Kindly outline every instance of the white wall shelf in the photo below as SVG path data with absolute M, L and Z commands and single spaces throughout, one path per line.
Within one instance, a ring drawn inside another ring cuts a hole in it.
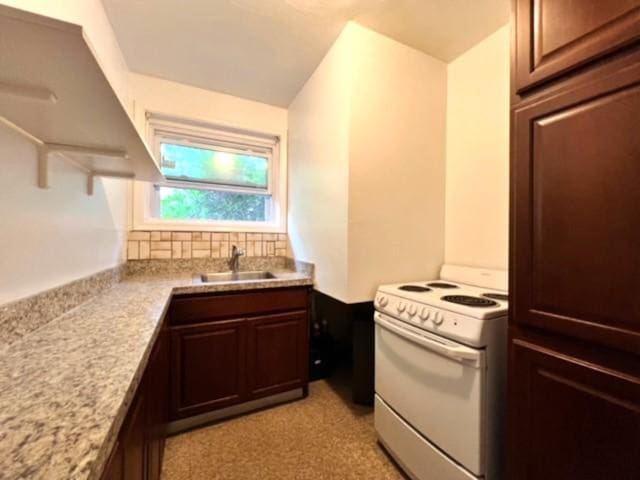
M 0 118 L 0 122 L 24 135 L 38 145 L 38 187 L 48 188 L 48 161 L 50 155 L 57 155 L 87 173 L 87 192 L 92 195 L 95 177 L 135 178 L 139 180 L 157 182 L 163 178 L 150 150 L 136 128 L 131 118 L 107 79 L 84 35 L 82 27 L 0 5 Z

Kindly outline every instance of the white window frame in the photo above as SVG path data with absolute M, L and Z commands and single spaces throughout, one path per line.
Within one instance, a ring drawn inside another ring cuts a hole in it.
M 241 154 L 254 153 L 261 156 L 268 156 L 269 165 L 267 190 L 250 187 L 217 185 L 206 182 L 187 182 L 170 180 L 157 184 L 135 181 L 133 188 L 133 230 L 213 231 L 266 232 L 286 233 L 286 159 L 281 158 L 282 134 L 260 132 L 216 122 L 215 124 L 166 115 L 146 112 L 147 137 L 156 161 L 160 166 L 160 145 L 168 139 L 171 143 L 194 147 L 214 148 Z M 267 195 L 271 196 L 270 207 L 270 220 L 265 222 L 202 220 L 188 220 L 162 219 L 152 214 L 158 208 L 151 203 L 158 197 L 152 193 L 156 186 L 199 188 L 210 190 L 242 192 Z

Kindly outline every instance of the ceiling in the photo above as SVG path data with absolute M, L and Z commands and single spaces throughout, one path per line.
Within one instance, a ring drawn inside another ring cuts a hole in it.
M 509 0 L 389 0 L 379 9 L 364 11 L 355 17 L 356 21 L 366 27 L 426 53 L 447 62 L 452 60 L 509 21 L 510 4 Z
M 284 107 L 288 106 L 324 56 L 346 23 L 351 20 L 445 61 L 451 60 L 508 21 L 509 0 L 187 0 L 102 0 L 128 65 L 132 71 Z

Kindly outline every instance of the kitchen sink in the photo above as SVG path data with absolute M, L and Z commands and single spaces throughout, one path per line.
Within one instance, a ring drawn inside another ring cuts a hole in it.
M 211 273 L 201 274 L 200 276 L 203 283 L 223 282 L 227 282 L 251 280 L 273 279 L 277 277 L 273 273 L 266 271 L 252 271 L 232 272 L 227 272 Z

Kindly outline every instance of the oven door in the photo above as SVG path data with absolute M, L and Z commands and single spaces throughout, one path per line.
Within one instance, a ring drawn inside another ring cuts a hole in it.
M 485 472 L 485 440 L 486 370 L 485 351 L 469 347 L 419 329 L 399 320 L 375 312 L 375 384 L 376 394 L 401 418 L 438 450 L 475 475 L 482 476 Z M 401 457 L 403 452 L 394 452 Z

